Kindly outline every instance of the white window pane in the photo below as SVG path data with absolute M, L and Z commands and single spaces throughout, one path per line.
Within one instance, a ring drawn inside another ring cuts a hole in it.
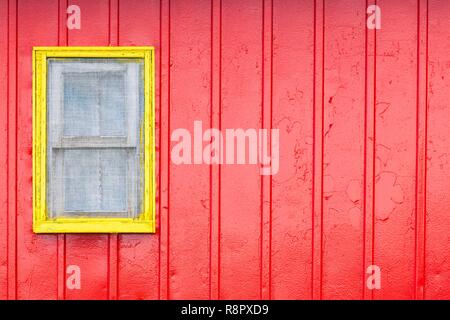
M 64 107 L 63 111 L 64 117 L 64 136 L 126 136 L 125 108 L 126 104 L 125 93 L 125 78 L 123 73 L 90 73 L 68 73 L 63 76 L 64 82 Z
M 69 136 L 99 136 L 99 126 L 100 116 L 99 112 L 100 94 L 100 89 L 98 85 L 98 81 L 97 74 L 93 73 L 85 73 L 83 74 L 76 73 L 72 74 L 64 74 L 63 77 L 64 98 L 63 103 L 63 119 L 64 135 Z
M 125 108 L 127 100 L 125 94 L 125 77 L 123 73 L 112 73 L 103 77 L 100 82 L 99 85 L 101 93 L 100 98 L 100 136 L 126 136 L 126 117 Z
M 79 150 L 64 150 L 64 212 L 95 212 L 114 213 L 127 212 L 127 150 L 101 149 Z
M 95 136 L 136 136 L 136 114 L 143 99 L 142 79 L 143 63 L 138 59 L 49 59 L 48 67 L 49 71 L 48 89 L 49 112 L 55 114 L 56 118 L 48 118 L 58 123 L 48 129 L 50 130 L 58 130 L 55 135 L 86 137 Z

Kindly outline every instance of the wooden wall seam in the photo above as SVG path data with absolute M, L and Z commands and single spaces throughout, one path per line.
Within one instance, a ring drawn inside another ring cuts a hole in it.
M 7 263 L 8 299 L 17 299 L 17 126 L 18 84 L 17 80 L 18 74 L 18 1 L 8 0 L 8 55 L 7 59 L 8 71 L 7 89 L 8 97 L 7 111 L 8 115 L 7 133 L 8 137 L 7 143 L 8 161 L 7 166 L 8 174 L 7 179 L 8 191 L 7 219 L 8 229 L 8 246 Z
M 261 110 L 262 116 L 261 129 L 267 129 L 269 139 L 268 143 L 270 151 L 271 142 L 272 116 L 272 105 L 273 53 L 273 0 L 262 0 L 262 63 L 262 99 Z M 261 175 L 261 210 L 260 231 L 261 235 L 260 252 L 261 265 L 260 276 L 260 297 L 265 300 L 270 299 L 271 295 L 271 235 L 272 223 L 271 219 L 272 215 L 272 175 L 268 176 Z
M 417 0 L 417 74 L 416 137 L 416 163 L 415 208 L 415 253 L 414 298 L 423 300 L 425 296 L 425 260 L 426 218 L 426 188 L 427 166 L 427 127 L 428 115 L 427 111 L 428 107 L 428 10 L 428 0 Z
M 364 134 L 364 191 L 363 234 L 363 256 L 362 275 L 363 299 L 373 299 L 373 292 L 367 288 L 367 268 L 374 263 L 373 259 L 374 249 L 375 194 L 375 136 L 376 114 L 375 112 L 376 106 L 376 29 L 369 30 L 366 25 L 365 38 L 366 43 L 365 46 L 365 116 L 364 125 L 365 129 Z M 372 3 L 366 0 L 366 9 Z M 368 14 L 364 15 L 365 25 L 368 18 Z
M 325 0 L 315 0 L 314 7 L 314 76 L 313 126 L 314 130 L 313 139 L 313 191 L 312 195 L 313 201 L 312 226 L 312 267 L 311 271 L 312 277 L 312 299 L 322 299 L 322 293 L 323 239 L 323 175 L 324 139 L 323 135 L 324 125 L 324 83 L 325 43 Z
M 171 63 L 170 58 L 170 0 L 161 0 L 160 8 L 161 12 L 161 16 L 160 20 L 161 24 L 160 47 L 160 101 L 161 123 L 161 136 L 164 136 L 161 142 L 161 183 L 160 187 L 161 193 L 161 199 L 159 224 L 160 238 L 160 256 L 159 299 L 169 299 L 170 295 L 169 254 L 170 216 L 170 196 L 169 192 L 170 184 L 170 137 L 171 133 L 170 120 L 170 67 Z
M 57 248 L 57 271 L 56 269 L 57 277 L 57 300 L 65 300 L 66 296 L 66 238 L 65 234 L 59 234 L 56 236 Z M 68 29 L 66 25 L 67 21 L 67 14 L 68 0 L 58 0 L 58 46 L 68 46 Z
M 210 266 L 209 299 L 219 299 L 220 295 L 220 164 L 214 164 L 210 166 L 210 256 L 209 260 Z M 221 0 L 211 0 L 211 70 L 210 125 L 211 128 L 220 128 L 220 122 L 221 102 L 220 100 L 221 82 Z

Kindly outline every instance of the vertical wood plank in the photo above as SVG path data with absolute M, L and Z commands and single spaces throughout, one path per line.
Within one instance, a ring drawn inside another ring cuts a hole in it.
M 376 96 L 376 29 L 370 30 L 366 26 L 365 31 L 365 94 L 364 145 L 364 191 L 363 200 L 364 206 L 363 221 L 364 225 L 363 232 L 363 246 L 362 285 L 363 298 L 368 300 L 373 299 L 373 290 L 369 290 L 367 286 L 367 268 L 373 264 L 374 250 L 374 232 L 373 228 L 375 219 L 374 211 L 375 205 L 375 200 L 374 196 L 375 188 L 375 164 L 376 118 L 375 114 Z M 366 0 L 366 9 L 377 1 L 372 1 Z M 367 10 L 364 19 L 365 24 L 369 16 Z
M 0 100 L 0 189 L 0 276 L 0 299 L 4 300 L 8 298 L 8 220 L 8 151 L 7 147 L 8 135 L 8 87 L 9 83 L 8 72 L 9 65 L 8 56 L 8 40 L 9 34 L 8 5 L 8 1 L 1 1 L 0 4 L 0 96 L 7 97 Z
M 116 234 L 110 234 L 108 238 L 108 300 L 117 300 L 118 296 L 118 281 L 119 249 L 119 236 Z
M 272 233 L 272 299 L 310 299 L 312 290 L 311 272 L 312 258 L 312 233 L 311 224 L 313 176 L 313 128 L 314 52 L 314 1 L 290 2 L 279 0 L 274 0 L 273 19 L 273 127 L 280 130 L 280 157 L 279 172 L 273 176 Z
M 17 42 L 18 32 L 17 28 L 18 20 L 18 1 L 8 0 L 8 35 L 7 66 L 8 70 L 7 99 L 7 142 L 6 146 L 7 150 L 7 202 L 7 239 L 8 243 L 7 258 L 7 282 L 8 299 L 17 299 L 17 201 L 17 187 L 16 183 L 17 177 L 17 153 L 17 126 L 17 99 L 18 95 L 17 80 L 17 67 L 18 63 Z
M 313 166 L 312 171 L 313 177 L 312 208 L 313 210 L 311 219 L 312 229 L 312 261 L 311 270 L 312 292 L 311 297 L 316 300 L 322 298 L 322 277 L 323 231 L 323 174 L 324 152 L 324 92 L 325 36 L 325 0 L 315 0 L 314 5 L 314 67 L 313 110 Z
M 381 0 L 376 2 L 382 11 L 382 29 L 377 32 L 376 101 L 376 138 L 375 232 L 374 264 L 381 268 L 381 289 L 374 292 L 374 297 L 378 299 L 406 299 L 414 297 L 414 270 L 415 256 L 414 252 L 415 224 L 416 128 L 417 48 L 417 0 L 391 1 Z
M 160 145 L 161 150 L 160 155 L 160 187 L 161 193 L 159 210 L 160 214 L 158 223 L 159 227 L 159 287 L 159 299 L 169 299 L 169 245 L 169 230 L 170 200 L 169 187 L 170 189 L 170 137 L 171 133 L 170 112 L 170 16 L 170 5 L 171 0 L 161 0 L 160 5 L 160 68 L 160 122 L 161 126 Z
M 273 48 L 273 0 L 263 0 L 262 44 L 262 123 L 261 128 L 269 131 L 268 137 L 269 141 L 267 145 L 270 154 L 270 147 L 272 143 L 270 139 L 272 126 L 272 96 Z M 261 257 L 261 298 L 266 300 L 271 298 L 271 265 L 272 259 L 271 255 L 272 237 L 272 176 L 261 176 L 261 219 L 260 223 L 261 227 L 260 231 L 261 235 L 260 239 Z
M 210 122 L 210 64 L 211 50 L 210 27 L 211 4 L 210 0 L 206 0 L 191 2 L 177 0 L 171 2 L 171 44 L 170 59 L 171 63 L 170 120 L 172 132 L 178 128 L 187 129 L 192 135 L 192 152 L 191 156 L 192 164 L 176 165 L 172 160 L 170 170 L 170 187 L 169 191 L 171 195 L 170 226 L 170 264 L 169 268 L 170 286 L 170 298 L 177 299 L 209 299 L 209 265 L 210 169 L 207 164 L 202 164 L 202 159 L 195 159 L 197 152 L 202 158 L 204 142 L 197 143 L 194 125 L 195 120 L 202 122 L 202 131 L 208 129 Z M 179 142 L 171 142 L 171 149 Z
M 220 297 L 226 299 L 237 299 L 241 298 L 252 299 L 260 298 L 261 280 L 261 250 L 260 246 L 261 228 L 261 176 L 257 165 L 242 165 L 222 165 L 221 178 L 221 271 L 221 288 Z M 251 1 L 243 1 L 223 0 L 222 5 L 222 114 L 221 125 L 222 131 L 228 128 L 257 129 L 261 128 L 262 90 L 262 54 L 261 50 L 262 32 L 263 2 L 259 0 Z
M 219 299 L 220 285 L 220 194 L 221 164 L 211 164 L 210 179 L 211 196 L 210 203 L 210 294 L 209 299 Z M 222 19 L 221 15 L 222 5 L 222 0 L 211 0 L 211 19 L 211 112 L 210 127 L 215 128 L 220 130 L 221 108 L 221 83 L 222 65 L 221 57 L 222 47 L 221 43 L 222 39 L 221 33 L 222 29 Z
M 443 0 L 429 0 L 429 57 L 428 70 L 429 74 L 428 97 L 428 121 L 427 160 L 428 175 L 426 181 L 426 203 L 427 207 L 426 228 L 425 286 L 424 291 L 425 299 L 450 299 L 450 242 L 448 237 L 450 222 L 450 216 L 447 211 L 450 206 L 450 155 L 449 132 L 450 106 L 449 102 L 450 82 L 450 61 L 449 57 L 450 47 L 450 20 L 447 15 L 450 10 L 450 2 Z
M 427 149 L 427 126 L 428 116 L 427 112 L 428 94 L 427 89 L 428 83 L 428 0 L 418 0 L 417 16 L 417 31 L 418 35 L 417 42 L 417 82 L 416 139 L 416 172 L 415 227 L 416 232 L 415 241 L 415 299 L 424 299 L 425 248 L 426 210 L 426 187 L 427 171 L 426 167 Z
M 324 235 L 323 252 L 323 299 L 359 299 L 362 294 L 360 282 L 363 246 L 363 210 L 362 206 L 364 170 L 364 104 L 365 48 L 365 23 L 364 18 L 366 9 L 364 0 L 340 0 L 325 3 L 325 43 L 324 114 L 323 213 L 323 231 Z

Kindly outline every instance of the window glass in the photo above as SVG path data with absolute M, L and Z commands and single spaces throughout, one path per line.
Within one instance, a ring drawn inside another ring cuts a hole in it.
M 81 73 L 69 73 L 63 75 L 64 95 L 63 113 L 64 115 L 64 135 L 71 136 L 126 136 L 126 130 L 125 122 L 126 108 L 125 74 L 121 72 L 100 72 L 102 73 L 86 72 L 85 74 Z
M 124 214 L 127 210 L 127 193 L 125 188 L 127 180 L 127 154 L 126 150 L 118 149 L 104 149 L 69 149 L 64 151 L 63 170 L 64 206 L 65 211 L 75 213 L 91 212 L 106 213 L 113 213 Z
M 143 62 L 139 59 L 95 59 L 91 58 L 71 59 L 63 59 L 53 58 L 48 60 L 47 95 L 47 141 L 48 160 L 47 165 L 47 190 L 49 213 L 51 217 L 76 216 L 115 217 L 136 217 L 141 211 L 141 196 L 143 188 L 143 175 L 140 164 L 142 160 L 141 152 L 143 123 Z

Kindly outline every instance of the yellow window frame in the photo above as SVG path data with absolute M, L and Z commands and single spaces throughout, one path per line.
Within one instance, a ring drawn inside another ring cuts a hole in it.
M 154 91 L 155 78 L 154 67 L 154 47 L 33 47 L 33 54 L 33 183 L 33 232 L 38 233 L 155 233 L 155 176 L 154 172 L 155 160 Z M 47 189 L 47 101 L 47 58 L 139 58 L 144 60 L 144 123 L 143 128 L 144 143 L 143 147 L 144 159 L 144 178 L 143 211 L 135 218 L 90 218 L 86 217 L 74 218 L 50 218 L 47 213 L 46 193 Z

